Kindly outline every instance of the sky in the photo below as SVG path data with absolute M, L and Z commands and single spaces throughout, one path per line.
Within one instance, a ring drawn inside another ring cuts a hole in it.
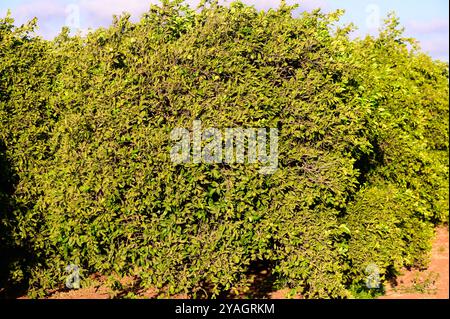
M 358 28 L 354 36 L 363 36 L 367 34 L 375 34 L 388 13 L 394 11 L 399 18 L 406 31 L 405 34 L 419 40 L 423 51 L 428 53 L 434 58 L 449 62 L 449 0 L 293 0 L 287 0 L 288 4 L 299 3 L 302 10 L 311 10 L 319 7 L 325 12 L 329 12 L 339 9 L 344 9 L 345 13 L 341 21 L 346 23 L 353 22 Z M 50 39 L 59 33 L 63 26 L 68 26 L 72 29 L 78 29 L 84 32 L 90 28 L 96 28 L 100 26 L 107 26 L 111 23 L 113 15 L 128 11 L 134 20 L 138 20 L 141 15 L 149 9 L 151 3 L 158 3 L 158 0 L 0 0 L 0 17 L 6 16 L 6 12 L 10 8 L 17 25 L 24 23 L 34 17 L 38 18 L 39 29 L 37 33 L 45 38 Z M 279 6 L 280 0 L 242 0 L 245 4 L 253 5 L 258 9 L 266 9 Z M 186 0 L 186 2 L 194 6 L 198 4 L 199 0 Z M 230 2 L 230 0 L 222 0 L 222 2 Z

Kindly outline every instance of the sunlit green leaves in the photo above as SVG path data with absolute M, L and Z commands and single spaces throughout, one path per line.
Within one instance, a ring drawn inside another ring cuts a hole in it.
M 278 10 L 260 11 L 236 1 L 226 8 L 211 0 L 197 12 L 180 1 L 166 1 L 160 6 L 152 6 L 139 22 L 131 22 L 128 15 L 114 18 L 111 27 L 94 30 L 85 37 L 69 35 L 66 29 L 51 42 L 32 35 L 34 22 L 17 28 L 10 17 L 0 20 L 0 112 L 1 172 L 12 172 L 16 179 L 7 179 L 14 192 L 0 194 L 1 245 L 25 248 L 36 259 L 10 263 L 13 280 L 26 279 L 38 293 L 63 285 L 64 267 L 73 262 L 89 273 L 136 275 L 145 287 L 156 287 L 166 294 L 189 293 L 195 296 L 207 288 L 212 297 L 248 280 L 246 273 L 254 262 L 268 261 L 279 282 L 309 297 L 349 297 L 348 287 L 362 285 L 366 260 L 377 263 L 384 276 L 406 265 L 424 265 L 433 223 L 448 221 L 448 66 L 415 50 L 409 51 L 393 16 L 380 36 L 353 40 L 347 35 L 352 28 L 335 25 L 342 12 L 327 14 L 318 11 L 292 16 L 293 7 L 283 4 Z M 279 128 L 279 169 L 271 176 L 260 175 L 257 167 L 245 164 L 175 165 L 170 161 L 171 131 L 174 127 L 189 127 L 200 118 L 206 127 Z

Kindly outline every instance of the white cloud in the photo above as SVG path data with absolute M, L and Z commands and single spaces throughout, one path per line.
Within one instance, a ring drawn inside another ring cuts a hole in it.
M 11 2 L 12 14 L 18 24 L 22 24 L 36 16 L 38 19 L 39 33 L 47 38 L 51 38 L 57 34 L 63 25 L 70 21 L 70 11 L 68 5 L 78 5 L 80 28 L 84 30 L 109 25 L 114 14 L 119 15 L 125 12 L 129 12 L 135 21 L 150 8 L 151 3 L 156 4 L 161 2 L 157 0 L 74 0 L 70 1 L 42 0 L 26 0 L 21 3 L 15 3 Z M 449 24 L 448 19 L 436 19 L 431 21 L 421 20 L 410 20 L 406 25 L 406 32 L 421 40 L 423 50 L 428 52 L 433 56 L 446 56 L 448 61 L 449 44 L 448 40 Z M 295 13 L 320 8 L 326 12 L 331 10 L 329 0 L 285 0 L 289 4 L 299 3 L 300 7 Z M 242 0 L 249 5 L 253 5 L 259 10 L 279 7 L 281 0 Z M 195 8 L 201 0 L 187 0 L 186 2 Z M 228 4 L 234 0 L 218 0 L 223 4 Z M 1 8 L 0 15 L 5 16 L 6 10 Z M 7 6 L 2 5 L 2 8 L 9 7 L 9 2 Z
M 448 55 L 449 51 L 449 41 L 447 37 L 438 37 L 429 40 L 425 40 L 421 42 L 421 47 L 423 51 L 431 53 L 433 56 L 444 55 Z
M 37 17 L 40 21 L 44 21 L 56 17 L 64 17 L 65 5 L 61 3 L 55 3 L 55 1 L 47 0 L 36 0 L 32 2 L 27 2 L 17 6 L 13 7 L 12 13 L 12 17 L 19 23 L 23 23 L 35 17 Z
M 126 0 L 128 1 L 118 0 L 98 0 L 94 1 L 90 0 L 82 0 L 78 2 L 80 9 L 80 13 L 82 16 L 85 15 L 89 17 L 93 17 L 102 21 L 106 20 L 110 21 L 113 15 L 119 15 L 124 12 L 128 12 L 134 17 L 138 17 L 149 9 L 151 3 L 155 4 L 159 1 Z
M 433 57 L 446 61 L 449 61 L 449 41 L 448 37 L 449 33 L 449 21 L 445 19 L 437 19 L 429 21 L 423 21 L 411 20 L 405 26 L 407 34 L 419 39 L 423 51 L 429 53 Z
M 438 20 L 426 21 L 416 21 L 414 20 L 407 23 L 406 27 L 409 31 L 417 33 L 431 33 L 440 32 L 444 33 L 444 32 L 448 33 L 449 27 L 449 21 L 444 19 L 436 19 Z

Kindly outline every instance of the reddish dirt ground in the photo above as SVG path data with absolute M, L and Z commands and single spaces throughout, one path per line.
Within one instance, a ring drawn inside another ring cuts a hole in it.
M 448 227 L 441 227 L 436 229 L 436 235 L 431 254 L 431 261 L 429 267 L 425 271 L 413 270 L 406 271 L 396 279 L 397 285 L 389 285 L 386 289 L 386 294 L 379 299 L 449 299 L 449 232 Z
M 441 227 L 436 229 L 436 235 L 431 254 L 431 261 L 428 269 L 422 271 L 418 270 L 404 270 L 403 274 L 396 279 L 396 285 L 390 284 L 386 289 L 386 294 L 379 299 L 449 299 L 449 232 L 448 227 Z M 125 278 L 120 281 L 124 292 L 112 292 L 105 283 L 106 279 L 99 276 L 93 278 L 93 283 L 88 287 L 77 290 L 63 291 L 55 291 L 47 299 L 97 299 L 126 298 L 132 291 L 132 297 L 136 298 L 155 298 L 157 295 L 153 289 L 144 290 L 137 288 L 135 281 L 131 278 Z M 271 292 L 267 287 L 266 283 L 270 282 L 270 274 L 264 269 L 259 269 L 254 275 L 254 284 L 250 292 L 231 297 L 232 298 L 258 298 L 283 299 L 287 297 L 290 289 L 285 289 Z M 178 299 L 187 298 L 186 294 L 172 297 Z M 302 296 L 296 296 L 295 299 L 300 299 Z M 22 297 L 18 299 L 24 299 L 28 297 Z

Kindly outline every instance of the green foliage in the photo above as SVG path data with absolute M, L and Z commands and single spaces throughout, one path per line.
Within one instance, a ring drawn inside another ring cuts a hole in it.
M 336 25 L 342 12 L 324 14 L 319 11 L 292 16 L 293 7 L 282 4 L 278 10 L 260 11 L 236 1 L 226 8 L 214 2 L 203 3 L 197 12 L 179 1 L 164 1 L 161 6 L 152 6 L 137 24 L 129 21 L 129 14 L 114 18 L 113 25 L 90 32 L 86 37 L 70 36 L 66 28 L 51 42 L 32 35 L 34 23 L 18 28 L 8 16 L 0 22 L 0 140 L 5 141 L 1 171 L 12 171 L 18 180 L 11 195 L 0 194 L 2 204 L 7 196 L 12 208 L 1 208 L 2 246 L 16 245 L 28 252 L 28 260 L 13 260 L 34 292 L 41 294 L 64 283 L 64 267 L 74 263 L 88 273 L 134 275 L 141 279 L 144 286 L 155 287 L 168 294 L 208 292 L 215 296 L 247 281 L 245 274 L 255 261 L 271 261 L 280 280 L 307 297 L 349 298 L 363 284 L 366 262 L 377 263 L 383 279 L 403 266 L 425 265 L 434 223 L 448 222 L 448 66 L 421 53 L 418 48 L 408 49 L 412 40 L 403 39 L 393 16 L 378 37 L 350 40 L 350 28 Z M 170 131 L 177 127 L 190 127 L 195 119 L 200 119 L 205 127 L 277 127 L 279 131 L 279 169 L 272 175 L 260 175 L 258 165 L 192 164 L 174 165 L 170 160 Z

